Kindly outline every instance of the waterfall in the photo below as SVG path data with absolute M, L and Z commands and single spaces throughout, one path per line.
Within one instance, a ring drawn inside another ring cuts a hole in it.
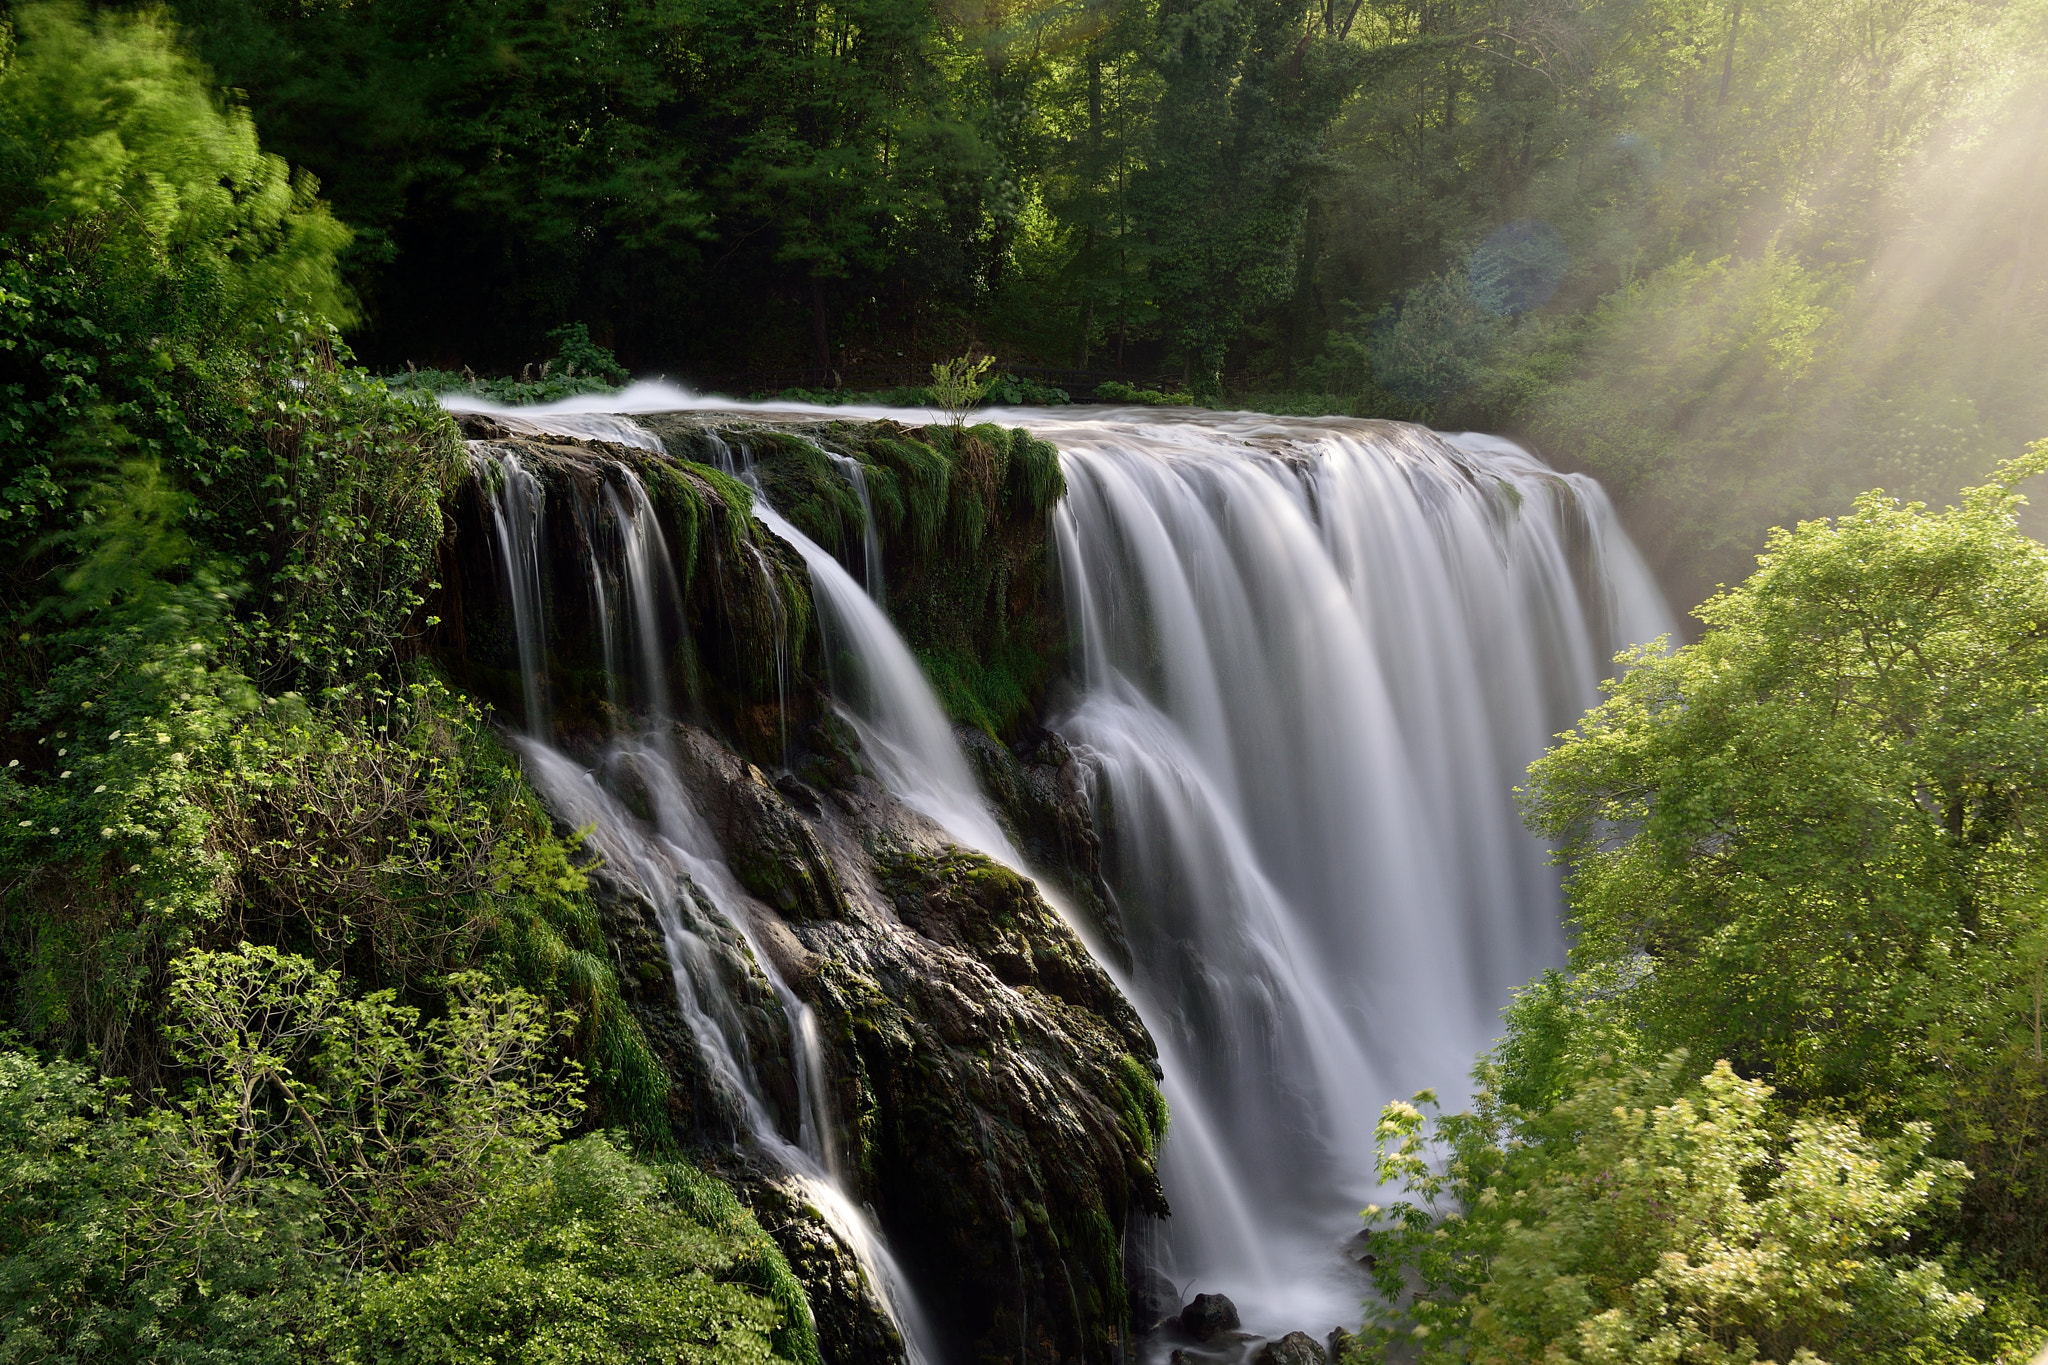
M 1022 862 L 983 797 L 941 706 L 912 655 L 884 613 L 831 554 L 784 519 L 762 499 L 754 510 L 768 528 L 797 548 L 810 568 L 822 625 L 831 647 L 833 689 L 881 780 L 904 803 L 935 821 L 959 843 L 1015 866 Z
M 527 703 L 527 726 L 512 739 L 527 778 L 559 821 L 584 831 L 607 871 L 646 897 L 657 915 L 678 1006 L 719 1103 L 738 1117 L 758 1151 L 792 1179 L 875 1284 L 913 1365 L 924 1365 L 929 1332 L 908 1281 L 865 1212 L 845 1188 L 835 1149 L 821 1043 L 811 1011 L 786 983 L 753 935 L 742 892 L 679 775 L 670 739 L 661 618 L 680 598 L 671 558 L 645 487 L 632 468 L 611 464 L 596 498 L 577 497 L 574 512 L 586 532 L 585 585 L 598 616 L 613 729 L 594 767 L 587 767 L 554 746 L 539 702 L 543 589 L 541 487 L 511 453 L 477 442 L 471 448 L 491 509 L 510 595 Z M 706 941 L 707 915 L 736 931 L 774 992 L 788 1021 L 798 1095 L 799 1140 L 791 1144 L 777 1128 L 754 1070 L 744 1026 Z M 640 718 L 618 706 L 619 679 L 633 676 L 640 692 Z M 626 419 L 610 419 L 597 429 L 617 443 L 631 426 Z M 630 810 L 624 792 L 639 798 L 646 815 Z
M 1054 519 L 1057 567 L 1073 637 L 1072 701 L 1053 722 L 1093 768 L 1109 876 L 1132 950 L 1132 971 L 1114 973 L 1158 1043 L 1172 1118 L 1161 1173 L 1175 1216 L 1140 1239 L 1145 1255 L 1182 1288 L 1231 1294 L 1251 1331 L 1269 1335 L 1356 1322 L 1365 1278 L 1343 1253 L 1373 1186 L 1372 1136 L 1380 1105 L 1429 1085 L 1454 1099 L 1514 987 L 1562 958 L 1561 895 L 1542 846 L 1521 827 L 1511 794 L 1528 764 L 1591 703 L 1616 651 L 1672 630 L 1667 608 L 1596 484 L 1552 471 L 1511 442 L 1380 422 L 1087 409 L 988 413 L 1057 444 L 1069 490 Z M 810 563 L 823 625 L 859 676 L 834 679 L 888 785 L 966 844 L 1017 862 L 975 786 L 930 687 L 876 603 L 834 559 L 762 502 L 757 513 Z M 659 385 L 578 403 L 582 414 L 742 408 Z M 833 408 L 833 417 L 925 415 Z
M 1081 695 L 1057 728 L 1090 750 L 1110 810 L 1107 860 L 1134 956 L 1133 999 L 1161 1046 L 1174 1125 L 1161 1172 L 1176 1212 L 1151 1249 L 1169 1278 L 1233 1296 L 1253 1331 L 1322 1330 L 1355 1317 L 1360 1279 L 1335 1253 L 1373 1192 L 1372 1137 L 1379 1106 L 1428 1086 L 1454 1097 L 1513 987 L 1563 957 L 1557 881 L 1538 842 L 1522 829 L 1510 794 L 1528 764 L 1591 703 L 1615 651 L 1670 629 L 1662 601 L 1596 485 L 1556 474 L 1510 443 L 1379 423 L 1281 421 L 1250 416 L 1202 421 L 1033 421 L 1034 430 L 1061 445 L 1069 492 L 1054 525 Z
M 542 640 L 541 554 L 544 504 L 543 489 L 512 452 L 482 443 L 471 444 L 471 461 L 485 488 L 514 619 L 525 724 L 530 733 L 543 733 L 547 725 Z

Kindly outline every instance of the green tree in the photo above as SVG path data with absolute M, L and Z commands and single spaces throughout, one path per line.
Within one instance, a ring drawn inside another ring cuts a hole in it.
M 1558 844 L 1577 933 L 1574 967 L 1621 984 L 1612 1008 L 1653 1052 L 1677 1046 L 1727 1058 L 1799 1105 L 1847 1104 L 1876 1122 L 1931 1121 L 1946 1153 L 1966 1158 L 1979 1175 L 1965 1199 L 1971 1245 L 2037 1268 L 2044 1253 L 2042 1116 L 2048 1093 L 2038 1022 L 2048 938 L 2041 921 L 2048 734 L 2041 709 L 2048 656 L 2048 549 L 2017 530 L 2015 482 L 2048 468 L 2048 444 L 1940 514 L 1868 493 L 1850 515 L 1775 533 L 1755 575 L 1699 609 L 1708 631 L 1691 647 L 1640 652 L 1605 702 L 1530 770 L 1529 821 Z
M 1891 1141 L 1872 1141 L 1852 1121 L 1784 1119 L 1770 1104 L 1771 1088 L 1740 1077 L 1723 1061 L 1697 1081 L 1682 1051 L 1649 1069 L 1599 1059 L 1554 1106 L 1536 1114 L 1519 1110 L 1483 1085 L 1474 1113 L 1428 1121 L 1429 1093 L 1387 1107 L 1377 1130 L 1380 1178 L 1411 1196 L 1387 1210 L 1367 1209 L 1379 1301 L 1369 1303 L 1363 1346 L 1404 1351 L 1428 1365 L 1444 1362 L 1684 1362 L 1688 1365 L 1749 1365 L 1753 1362 L 1967 1362 L 1979 1359 L 1967 1337 L 1986 1306 L 1975 1294 L 1950 1288 L 1939 1264 L 1906 1250 L 1919 1217 L 1966 1173 L 1957 1163 L 1926 1159 L 1926 1127 L 1910 1127 Z

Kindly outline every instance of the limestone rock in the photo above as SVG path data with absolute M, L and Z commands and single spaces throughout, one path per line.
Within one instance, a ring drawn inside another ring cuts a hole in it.
M 1143 1266 L 1130 1273 L 1130 1306 L 1132 1331 L 1144 1336 L 1176 1319 L 1179 1306 L 1178 1289 L 1169 1278 L 1152 1266 Z

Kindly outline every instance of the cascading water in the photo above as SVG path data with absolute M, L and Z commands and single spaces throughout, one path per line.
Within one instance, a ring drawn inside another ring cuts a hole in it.
M 1594 483 L 1554 473 L 1512 443 L 1383 423 L 1098 411 L 991 413 L 1058 444 L 1070 492 L 1056 514 L 1057 560 L 1075 644 L 1075 702 L 1056 725 L 1089 755 L 1134 969 L 1118 978 L 1159 1044 L 1173 1119 L 1161 1170 L 1175 1213 L 1143 1251 L 1181 1287 L 1230 1293 L 1253 1331 L 1270 1334 L 1356 1321 L 1363 1280 L 1339 1252 L 1372 1188 L 1372 1131 L 1382 1103 L 1428 1085 L 1453 1090 L 1493 1035 L 1509 990 L 1562 955 L 1558 887 L 1540 846 L 1520 826 L 1510 793 L 1528 763 L 1593 700 L 1614 652 L 1670 630 L 1667 609 Z M 931 690 L 884 616 L 843 567 L 763 505 L 759 515 L 810 563 L 824 623 L 860 676 L 840 681 L 888 785 L 971 847 L 1017 860 L 971 780 Z M 737 408 L 650 385 L 602 400 L 610 412 Z M 533 423 L 589 420 L 525 411 Z
M 545 702 L 546 677 L 540 644 L 543 637 L 540 550 L 542 539 L 543 492 L 539 483 L 525 470 L 516 454 L 480 443 L 470 450 L 474 469 L 486 480 L 493 525 L 514 617 L 525 724 L 530 733 L 544 733 L 547 725 Z
M 1059 727 L 1092 752 L 1110 815 L 1110 870 L 1134 956 L 1133 1000 L 1161 1045 L 1175 1127 L 1161 1173 L 1176 1210 L 1151 1252 L 1175 1282 L 1231 1294 L 1253 1331 L 1322 1330 L 1355 1317 L 1360 1284 L 1334 1252 L 1372 1192 L 1372 1134 L 1381 1104 L 1427 1086 L 1454 1090 L 1491 1037 L 1509 990 L 1562 955 L 1557 885 L 1538 843 L 1520 828 L 1510 793 L 1526 765 L 1593 700 L 1612 653 L 1670 628 L 1659 597 L 1595 484 L 1557 475 L 1511 444 L 1380 423 L 1284 422 L 1246 416 L 1199 422 L 1033 422 L 1061 447 L 1069 491 L 1055 522 L 1081 698 Z
M 876 1284 L 913 1365 L 923 1365 L 928 1332 L 910 1286 L 866 1215 L 844 1188 L 834 1147 L 820 1045 L 811 1011 L 783 981 L 752 935 L 742 894 L 677 772 L 669 738 L 660 618 L 678 600 L 673 565 L 644 485 L 630 467 L 610 465 L 597 499 L 579 499 L 575 511 L 585 530 L 587 589 L 597 610 L 614 730 L 593 769 L 553 747 L 529 680 L 528 727 L 514 741 L 529 780 L 559 820 L 583 830 L 610 875 L 622 878 L 650 902 L 660 924 L 678 1005 L 721 1106 L 739 1118 L 759 1152 L 789 1175 Z M 705 935 L 707 913 L 740 934 L 788 1019 L 798 1097 L 799 1140 L 791 1144 L 777 1127 L 753 1067 L 744 1025 L 721 980 Z M 480 442 L 471 445 L 492 510 L 514 607 L 520 664 L 531 679 L 541 660 L 541 487 L 510 453 Z M 618 679 L 636 675 L 642 724 L 618 704 Z M 606 439 L 617 440 L 631 424 L 620 419 L 605 426 Z M 636 816 L 622 795 L 636 796 L 647 812 Z

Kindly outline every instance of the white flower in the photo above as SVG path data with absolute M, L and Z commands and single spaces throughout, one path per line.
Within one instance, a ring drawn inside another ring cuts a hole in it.
M 28 828 L 33 822 L 29 820 L 24 820 L 19 822 L 19 827 Z
M 113 827 L 103 827 L 100 835 L 104 838 L 111 838 L 114 832 Z
M 104 793 L 107 789 L 106 784 L 100 784 L 95 789 L 95 794 Z
M 168 744 L 171 740 L 171 736 L 165 733 L 159 732 L 156 736 L 156 742 L 160 744 Z
M 68 779 L 72 774 L 72 770 L 67 770 L 60 772 L 60 779 Z
M 131 865 L 127 871 L 131 874 L 139 873 L 141 869 L 140 865 Z

